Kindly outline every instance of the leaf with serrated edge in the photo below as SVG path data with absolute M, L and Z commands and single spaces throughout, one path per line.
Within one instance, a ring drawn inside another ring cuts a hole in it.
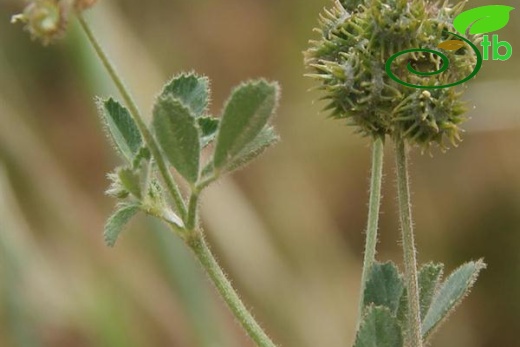
M 171 96 L 161 97 L 156 101 L 153 112 L 153 126 L 157 140 L 164 153 L 173 167 L 190 183 L 194 183 L 198 180 L 199 172 L 200 146 L 199 133 L 195 119 L 191 114 L 190 110 L 179 101 Z
M 486 267 L 485 263 L 481 260 L 469 262 L 456 269 L 444 282 L 434 297 L 427 313 L 426 314 L 422 323 L 422 333 L 425 338 L 429 338 L 433 332 L 448 316 L 469 292 L 477 278 L 480 271 Z
M 279 93 L 279 89 L 278 84 L 261 80 L 244 84 L 235 88 L 225 106 L 221 120 L 218 132 L 214 156 L 214 165 L 217 170 L 224 168 L 227 165 L 257 136 L 264 127 L 273 113 L 278 101 Z
M 403 347 L 403 338 L 401 329 L 397 321 L 388 308 L 380 306 L 375 306 L 371 305 L 367 309 L 359 329 L 356 336 L 354 347 Z
M 140 149 L 142 144 L 142 137 L 133 119 L 132 119 L 128 110 L 118 102 L 112 98 L 110 98 L 106 100 L 97 99 L 99 100 L 97 101 L 103 121 L 106 127 L 108 133 L 113 141 L 116 148 L 124 158 L 131 162 Z
M 161 94 L 164 97 L 170 95 L 174 98 L 179 100 L 192 111 L 192 114 L 196 117 L 202 116 L 208 107 L 209 99 L 209 81 L 207 77 L 198 75 L 193 73 L 183 73 L 176 76 L 169 82 L 165 85 Z
M 118 209 L 114 212 L 105 225 L 104 238 L 106 244 L 110 247 L 114 246 L 119 235 L 125 226 L 130 220 L 139 210 L 139 206 L 134 204 L 126 204 L 118 207 Z
M 372 304 L 387 307 L 393 315 L 395 315 L 399 306 L 401 296 L 403 292 L 404 286 L 402 277 L 399 273 L 397 267 L 392 262 L 380 263 L 377 262 L 372 265 L 370 273 L 368 277 L 363 296 L 364 307 Z
M 244 166 L 259 156 L 269 147 L 273 145 L 279 141 L 279 136 L 277 135 L 272 127 L 266 127 L 260 132 L 254 140 L 247 144 L 243 150 L 226 166 L 226 172 L 230 172 L 238 169 Z

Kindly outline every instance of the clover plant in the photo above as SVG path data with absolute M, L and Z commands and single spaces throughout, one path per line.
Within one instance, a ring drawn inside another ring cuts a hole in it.
M 373 148 L 368 217 L 357 330 L 353 347 L 420 347 L 430 342 L 432 335 L 470 290 L 484 264 L 482 260 L 466 262 L 443 280 L 444 264 L 433 262 L 417 266 L 408 171 L 408 151 L 416 147 L 429 151 L 434 144 L 444 149 L 459 142 L 465 110 L 461 89 L 443 88 L 419 89 L 396 83 L 385 73 L 385 62 L 397 52 L 417 47 L 434 48 L 450 38 L 455 16 L 461 12 L 462 6 L 421 0 L 356 1 L 336 0 L 319 18 L 318 36 L 305 53 L 305 63 L 310 71 L 309 76 L 319 81 L 333 118 L 346 121 L 360 134 L 370 139 Z M 242 83 L 232 91 L 218 118 L 208 112 L 210 88 L 208 78 L 192 72 L 176 74 L 158 94 L 152 112 L 152 122 L 147 124 L 126 87 L 81 13 L 95 4 L 96 0 L 34 0 L 29 2 L 22 14 L 13 17 L 13 21 L 24 23 L 32 37 L 47 45 L 62 37 L 70 20 L 75 17 L 123 98 L 101 97 L 97 102 L 106 131 L 123 163 L 108 175 L 112 183 L 106 193 L 118 200 L 116 209 L 106 223 L 104 236 L 107 245 L 114 246 L 125 225 L 139 212 L 161 219 L 193 252 L 238 321 L 258 347 L 276 347 L 242 302 L 208 247 L 198 215 L 199 198 L 205 188 L 225 175 L 247 164 L 279 140 L 269 123 L 275 112 L 280 96 L 279 84 L 261 79 Z M 384 144 L 389 140 L 394 143 L 397 181 L 397 196 L 402 237 L 404 268 L 402 273 L 393 262 L 376 260 L 379 209 L 381 198 Z M 454 67 L 442 75 L 410 76 L 413 82 L 441 84 L 467 76 L 476 60 L 472 50 L 454 43 L 443 44 Z M 396 60 L 397 70 L 402 73 L 410 63 L 416 71 L 437 70 L 443 63 L 433 53 L 416 53 L 410 57 Z

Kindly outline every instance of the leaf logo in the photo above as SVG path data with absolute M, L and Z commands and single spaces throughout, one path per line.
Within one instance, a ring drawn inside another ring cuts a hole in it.
M 506 26 L 510 18 L 509 13 L 514 7 L 502 5 L 487 5 L 468 10 L 463 12 L 456 17 L 453 23 L 456 30 L 463 35 L 465 35 L 469 29 L 469 34 L 475 35 L 476 34 L 483 34 L 498 30 Z

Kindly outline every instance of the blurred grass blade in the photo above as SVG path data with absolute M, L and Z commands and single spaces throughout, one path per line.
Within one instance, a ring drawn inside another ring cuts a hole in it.
M 202 116 L 208 107 L 209 99 L 209 81 L 207 77 L 197 75 L 193 73 L 184 73 L 175 77 L 164 86 L 161 96 L 164 97 L 170 95 L 175 99 L 179 100 L 192 111 L 194 116 L 198 117 Z
M 153 114 L 153 126 L 157 140 L 167 158 L 171 164 L 188 182 L 193 183 L 197 182 L 199 175 L 200 146 L 199 131 L 196 125 L 196 121 L 189 109 L 178 100 L 170 96 L 165 97 L 160 97 L 155 104 Z
M 112 215 L 108 220 L 105 226 L 104 236 L 106 244 L 112 248 L 115 244 L 119 235 L 125 226 L 130 220 L 139 210 L 139 206 L 135 204 L 126 204 L 118 206 L 118 208 Z
M 249 82 L 234 89 L 225 107 L 221 120 L 218 132 L 214 158 L 214 165 L 217 170 L 223 168 L 233 161 L 236 157 L 250 142 L 254 140 L 264 127 L 273 113 L 278 101 L 279 95 L 279 86 L 275 83 L 269 83 L 263 80 Z
M 422 333 L 425 338 L 429 338 L 436 328 L 442 323 L 469 292 L 477 278 L 480 271 L 486 267 L 485 263 L 481 260 L 469 262 L 461 266 L 457 269 L 448 277 L 434 297 L 431 305 L 422 323 Z
M 118 102 L 111 98 L 104 100 L 99 100 L 98 103 L 103 121 L 109 134 L 115 145 L 116 150 L 120 153 L 131 163 L 141 147 L 142 143 L 141 135 L 135 123 L 131 117 L 128 110 Z
M 235 347 L 236 343 L 230 332 L 223 315 L 215 301 L 205 276 L 200 267 L 184 244 L 181 239 L 164 229 L 164 225 L 153 219 L 149 223 L 152 233 L 149 239 L 150 245 L 150 252 L 155 255 L 160 265 L 162 276 L 166 280 L 174 295 L 180 299 L 194 337 L 199 347 Z

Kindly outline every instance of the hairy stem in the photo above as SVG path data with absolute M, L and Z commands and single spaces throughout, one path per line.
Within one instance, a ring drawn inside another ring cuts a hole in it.
M 250 337 L 258 347 L 276 347 L 276 346 L 256 321 L 252 315 L 245 306 L 217 262 L 211 251 L 204 240 L 202 232 L 194 230 L 188 241 L 189 245 L 199 261 L 206 270 L 216 288 L 238 321 Z
M 186 226 L 187 231 L 188 230 L 193 230 L 198 227 L 197 226 L 197 211 L 199 195 L 199 192 L 192 192 L 192 193 L 189 200 L 188 211 Z
M 186 238 L 188 244 L 208 274 L 220 294 L 242 326 L 259 347 L 276 347 L 244 305 L 222 270 L 205 242 L 201 231 L 197 230 L 197 207 L 199 195 L 199 190 L 192 192 L 187 210 L 181 194 L 168 168 L 156 142 L 146 125 L 136 104 L 115 68 L 102 48 L 82 15 L 78 13 L 78 19 L 85 33 L 101 61 L 121 94 L 149 149 L 165 182 L 175 204 L 182 218 L 186 223 L 184 231 L 189 234 Z M 169 225 L 175 229 L 177 225 Z
M 361 290 L 358 317 L 358 329 L 362 319 L 364 304 L 364 290 L 373 264 L 375 260 L 377 241 L 378 225 L 381 195 L 382 176 L 383 166 L 384 144 L 382 138 L 378 138 L 373 141 L 372 156 L 372 163 L 370 187 L 369 208 L 366 234 L 365 247 L 361 285 Z
M 129 109 L 129 111 L 137 126 L 145 142 L 157 164 L 160 173 L 174 202 L 175 206 L 181 217 L 184 221 L 187 212 L 185 204 L 181 194 L 175 182 L 171 173 L 168 168 L 156 142 L 151 133 L 146 125 L 136 104 L 128 89 L 119 75 L 105 52 L 97 40 L 93 32 L 81 14 L 77 12 L 77 17 L 83 30 L 98 56 L 120 93 Z
M 397 184 L 399 212 L 402 236 L 405 270 L 405 279 L 407 291 L 408 309 L 407 345 L 414 347 L 422 347 L 420 305 L 417 268 L 416 251 L 414 240 L 413 227 L 411 211 L 409 180 L 407 167 L 408 165 L 404 139 L 395 139 L 395 145 Z

